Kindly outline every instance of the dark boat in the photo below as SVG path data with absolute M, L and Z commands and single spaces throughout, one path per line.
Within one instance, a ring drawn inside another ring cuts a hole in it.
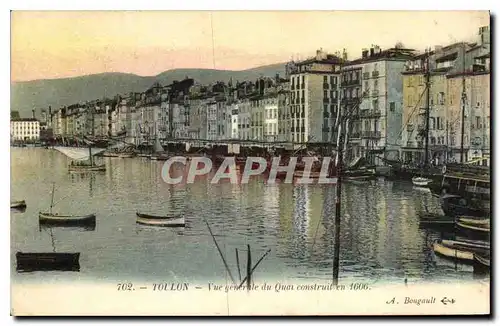
M 54 252 L 42 253 L 30 253 L 16 252 L 16 258 L 17 264 L 16 268 L 17 272 L 49 271 L 79 271 L 80 269 L 79 259 L 80 253 L 58 253 Z
M 455 217 L 452 217 L 444 215 L 433 214 L 427 213 L 427 214 L 419 216 L 419 222 L 421 226 L 449 226 L 454 227 L 455 225 Z
M 488 255 L 474 254 L 474 262 L 478 264 L 489 269 L 490 265 L 490 256 Z
M 176 215 L 164 216 L 147 214 L 136 212 L 137 217 L 147 219 L 174 219 L 183 217 L 180 214 Z
M 10 206 L 11 209 L 20 209 L 18 210 L 26 209 L 27 206 L 25 200 L 21 200 L 19 201 L 11 201 Z
M 463 215 L 480 217 L 484 215 L 484 211 L 475 207 L 468 201 L 464 198 L 458 195 L 449 194 L 445 194 L 440 197 L 441 203 L 441 207 L 445 215 L 452 216 L 463 216 Z
M 80 215 L 62 215 L 51 213 L 47 213 L 39 212 L 39 221 L 40 225 L 63 226 L 95 226 L 96 222 L 96 214 Z

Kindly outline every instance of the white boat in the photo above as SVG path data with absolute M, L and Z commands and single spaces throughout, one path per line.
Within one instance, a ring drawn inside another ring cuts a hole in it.
M 165 227 L 185 227 L 185 219 L 184 217 L 181 217 L 177 218 L 160 219 L 146 218 L 138 218 L 136 222 L 136 223 L 144 225 L 158 226 Z
M 431 179 L 420 177 L 413 177 L 412 180 L 413 185 L 420 187 L 424 187 L 429 185 L 432 181 Z

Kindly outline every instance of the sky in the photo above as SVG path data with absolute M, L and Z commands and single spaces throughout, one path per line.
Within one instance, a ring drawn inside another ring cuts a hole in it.
M 489 25 L 489 13 L 485 11 L 378 11 L 201 11 L 12 11 L 11 16 L 11 81 L 20 81 L 71 77 L 106 72 L 120 72 L 151 76 L 170 69 L 181 68 L 208 68 L 240 70 L 297 59 L 304 59 L 313 55 L 320 48 L 331 53 L 346 49 L 350 60 L 360 57 L 362 48 L 368 48 L 373 44 L 386 48 L 401 42 L 407 47 L 420 50 L 437 45 L 445 45 L 460 41 L 476 41 L 479 26 Z

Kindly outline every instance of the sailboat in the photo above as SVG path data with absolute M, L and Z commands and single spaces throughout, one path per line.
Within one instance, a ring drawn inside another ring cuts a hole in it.
M 154 148 L 155 154 L 150 157 L 151 160 L 166 160 L 169 158 L 168 154 L 164 152 L 163 146 L 160 144 L 160 140 L 156 137 L 155 141 L 155 145 Z
M 39 222 L 40 226 L 42 225 L 55 226 L 87 226 L 95 228 L 96 218 L 96 214 L 78 215 L 62 215 L 57 213 L 53 213 L 52 209 L 54 205 L 55 183 L 53 185 L 50 208 L 49 207 L 49 212 L 39 212 Z

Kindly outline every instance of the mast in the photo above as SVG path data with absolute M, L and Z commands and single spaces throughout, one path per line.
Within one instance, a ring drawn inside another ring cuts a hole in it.
M 461 137 L 460 162 L 464 164 L 464 147 L 465 119 L 465 104 L 466 100 L 465 83 L 465 44 L 463 44 L 463 48 L 462 55 L 463 60 L 462 65 L 463 63 L 462 70 L 462 94 L 461 98 L 462 102 L 461 125 Z
M 55 186 L 55 182 L 54 181 L 52 189 L 51 202 L 49 210 L 49 213 L 52 214 L 53 203 L 54 199 Z
M 428 147 L 429 143 L 429 135 L 430 113 L 430 69 L 429 62 L 430 52 L 428 48 L 427 50 L 426 60 L 425 67 L 426 65 L 425 74 L 426 96 L 426 100 L 425 117 L 426 121 L 425 126 L 425 143 L 424 162 L 424 166 L 427 167 L 429 163 L 429 151 Z

